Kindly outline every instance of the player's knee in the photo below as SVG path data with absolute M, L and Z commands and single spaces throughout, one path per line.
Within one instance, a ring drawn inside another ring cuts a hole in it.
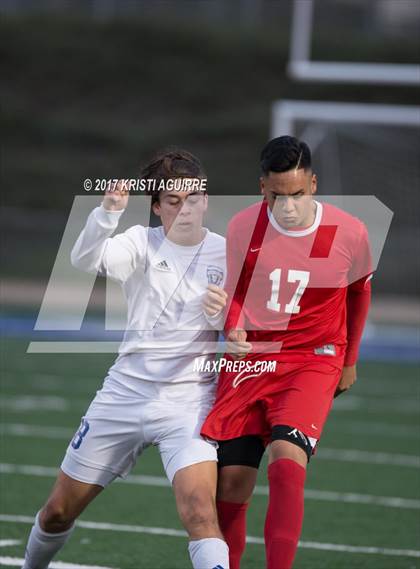
M 307 462 L 310 460 L 313 450 L 313 445 L 315 441 L 296 428 L 286 425 L 275 425 L 272 430 L 272 437 L 271 454 L 273 459 L 282 458 L 289 458 L 306 467 Z
M 186 496 L 185 496 L 179 509 L 180 516 L 183 523 L 189 533 L 195 533 L 201 530 L 209 530 L 216 527 L 217 529 L 217 515 L 213 499 L 210 493 L 206 496 L 206 493 L 192 492 Z
M 242 480 L 237 477 L 233 476 L 228 476 L 222 475 L 223 469 L 221 469 L 219 478 L 218 482 L 217 493 L 217 499 L 224 501 L 233 501 L 233 497 L 238 493 L 242 493 Z
M 57 499 L 50 499 L 41 511 L 39 519 L 41 529 L 47 532 L 55 533 L 69 529 L 73 525 L 75 518 L 71 510 L 65 502 Z
M 256 482 L 257 470 L 249 467 L 233 466 L 220 468 L 219 475 L 217 493 L 217 499 L 221 501 L 239 503 L 245 503 L 250 499 Z
M 220 442 L 218 452 L 219 467 L 218 488 L 217 494 L 218 500 L 230 502 L 244 503 L 247 502 L 252 494 L 256 481 L 259 466 L 265 449 L 264 444 L 259 436 L 251 435 L 247 435 L 232 439 Z

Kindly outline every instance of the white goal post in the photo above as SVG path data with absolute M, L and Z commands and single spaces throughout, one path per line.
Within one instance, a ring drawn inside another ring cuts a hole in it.
M 351 103 L 298 100 L 275 101 L 272 106 L 271 137 L 294 134 L 296 121 L 303 120 L 320 123 L 359 123 L 420 128 L 420 106 L 400 105 L 390 105 L 367 103 Z
M 420 86 L 420 66 L 412 64 L 391 64 L 348 62 L 337 62 L 311 61 L 311 45 L 313 25 L 313 10 L 314 0 L 294 0 L 288 73 L 293 79 L 303 81 L 313 81 L 351 83 L 390 84 Z

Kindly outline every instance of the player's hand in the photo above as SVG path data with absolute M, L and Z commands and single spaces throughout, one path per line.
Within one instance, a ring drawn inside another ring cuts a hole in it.
M 110 211 L 119 211 L 125 209 L 127 206 L 129 195 L 128 189 L 124 183 L 124 180 L 120 180 L 116 183 L 112 180 L 111 180 L 105 193 L 104 198 L 102 204 L 105 210 Z
M 203 303 L 203 308 L 205 312 L 208 316 L 214 316 L 220 312 L 225 308 L 227 299 L 227 293 L 221 288 L 213 284 L 209 284 L 207 288 L 207 292 L 204 298 Z
M 343 369 L 340 381 L 336 389 L 334 397 L 336 397 L 342 393 L 350 389 L 353 384 L 355 383 L 357 378 L 356 365 L 350 366 L 344 366 Z
M 247 336 L 247 332 L 244 330 L 231 330 L 227 335 L 226 352 L 230 354 L 233 359 L 243 359 L 250 352 L 252 348 L 252 344 L 246 341 Z

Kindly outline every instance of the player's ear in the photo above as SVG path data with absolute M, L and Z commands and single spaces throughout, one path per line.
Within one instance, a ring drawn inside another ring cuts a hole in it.
M 160 203 L 161 202 L 157 201 L 152 204 L 152 210 L 155 215 L 159 217 L 160 217 L 161 213 L 161 208 Z
M 206 193 L 204 193 L 204 209 L 203 207 L 204 212 L 207 211 L 208 205 L 208 194 Z
M 314 174 L 312 174 L 311 183 L 311 194 L 315 194 L 317 190 L 317 176 Z
M 264 195 L 265 183 L 264 178 L 262 175 L 259 179 L 260 193 Z

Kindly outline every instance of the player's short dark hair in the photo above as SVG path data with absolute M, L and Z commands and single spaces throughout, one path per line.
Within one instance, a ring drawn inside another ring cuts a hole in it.
M 171 179 L 184 178 L 197 178 L 201 179 L 206 178 L 206 174 L 200 160 L 190 152 L 176 147 L 171 147 L 163 150 L 159 151 L 149 163 L 142 167 L 140 174 L 140 179 L 155 179 L 157 188 L 162 180 L 166 181 Z M 151 191 L 152 200 L 152 204 L 159 202 L 160 191 Z
M 261 153 L 260 161 L 262 173 L 267 176 L 270 171 L 275 172 L 285 172 L 294 169 L 302 169 L 307 170 L 311 169 L 311 151 L 306 143 L 292 136 L 282 136 L 270 140 L 264 147 Z

